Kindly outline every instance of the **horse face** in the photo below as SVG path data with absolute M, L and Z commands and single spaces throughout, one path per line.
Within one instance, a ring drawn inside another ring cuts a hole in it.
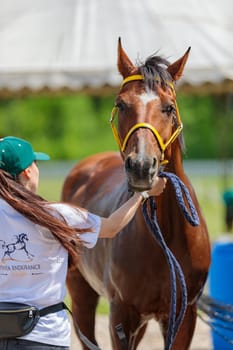
M 175 114 L 174 99 L 170 89 L 163 90 L 160 86 L 153 90 L 147 88 L 142 81 L 136 81 L 133 83 L 127 84 L 118 96 L 116 102 L 116 106 L 118 109 L 118 132 L 120 140 L 126 140 L 125 146 L 122 153 L 125 161 L 125 168 L 129 186 L 131 190 L 143 191 L 152 187 L 154 179 L 157 174 L 164 153 L 159 141 L 161 139 L 163 145 L 167 142 L 172 134 Z
M 171 144 L 176 138 L 182 129 L 182 124 L 180 120 L 173 85 L 173 80 L 178 80 L 181 75 L 188 56 L 189 49 L 183 57 L 170 66 L 167 61 L 157 57 L 153 57 L 146 61 L 145 65 L 140 67 L 135 67 L 130 60 L 122 48 L 119 39 L 118 52 L 118 69 L 124 79 L 121 88 L 120 92 L 116 100 L 116 105 L 118 112 L 118 126 L 114 133 L 125 161 L 125 167 L 129 188 L 134 191 L 141 191 L 150 189 L 158 172 L 160 166 L 163 162 L 165 153 L 169 157 L 171 153 Z M 167 64 L 167 68 L 161 67 Z

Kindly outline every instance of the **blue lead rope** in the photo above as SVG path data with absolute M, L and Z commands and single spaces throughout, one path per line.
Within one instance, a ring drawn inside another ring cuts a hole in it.
M 143 213 L 147 224 L 150 230 L 157 242 L 163 250 L 170 270 L 171 290 L 171 303 L 169 317 L 168 329 L 165 344 L 165 350 L 170 350 L 174 341 L 185 314 L 187 306 L 187 291 L 184 274 L 178 262 L 166 243 L 163 237 L 157 221 L 156 212 L 156 205 L 154 200 L 151 196 L 149 199 L 151 217 L 150 219 L 147 207 L 147 202 L 144 202 L 143 207 Z M 182 212 L 185 217 L 192 226 L 196 226 L 199 225 L 199 218 L 191 197 L 184 183 L 173 173 L 160 172 L 158 177 L 165 177 L 171 181 L 175 191 L 177 201 Z M 180 284 L 181 290 L 182 302 L 180 311 L 176 319 L 177 286 L 177 277 Z M 184 194 L 189 207 L 189 211 L 186 207 L 184 200 Z
M 158 176 L 160 177 L 164 177 L 171 181 L 175 191 L 177 201 L 180 208 L 187 221 L 193 226 L 197 226 L 200 224 L 198 215 L 188 190 L 184 183 L 182 182 L 178 176 L 172 173 L 164 172 L 160 172 Z M 189 207 L 189 212 L 186 207 L 183 195 L 186 199 Z

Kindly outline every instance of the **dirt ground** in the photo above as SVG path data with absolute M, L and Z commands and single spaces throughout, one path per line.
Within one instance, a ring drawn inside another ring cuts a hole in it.
M 139 346 L 137 350 L 163 350 L 163 344 L 158 326 L 155 321 L 150 321 L 145 335 Z M 211 341 L 210 328 L 202 321 L 198 318 L 195 332 L 194 336 L 190 350 L 212 350 Z M 99 343 L 99 347 L 103 350 L 111 350 L 110 340 L 109 336 L 108 327 L 108 316 L 98 316 L 97 319 L 96 332 L 96 336 Z M 80 343 L 75 334 L 72 330 L 71 350 L 82 350 Z

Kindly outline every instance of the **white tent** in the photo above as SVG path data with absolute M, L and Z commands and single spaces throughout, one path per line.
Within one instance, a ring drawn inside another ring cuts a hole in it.
M 152 0 L 20 0 L 0 0 L 0 94 L 12 94 L 24 91 L 36 92 L 45 90 L 52 91 L 60 91 L 65 89 L 77 91 L 87 89 L 97 92 L 102 91 L 103 87 L 117 87 L 121 80 L 116 68 L 118 36 L 122 37 L 122 45 L 133 62 L 142 61 L 150 55 L 157 52 L 172 62 L 180 57 L 188 47 L 192 47 L 190 58 L 186 67 L 181 86 L 199 91 L 208 88 L 212 91 L 228 92 L 233 90 L 233 0 L 168 0 L 164 1 Z

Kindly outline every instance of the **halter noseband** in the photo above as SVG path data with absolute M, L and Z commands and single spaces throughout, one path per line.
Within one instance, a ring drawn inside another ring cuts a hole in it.
M 117 107 L 113 107 L 110 120 L 112 131 L 115 139 L 118 145 L 121 152 L 124 153 L 127 143 L 130 137 L 137 129 L 142 128 L 146 128 L 150 130 L 154 135 L 160 147 L 162 153 L 161 156 L 161 164 L 168 163 L 164 158 L 164 153 L 167 147 L 176 139 L 183 129 L 183 125 L 181 121 L 178 107 L 175 96 L 175 91 L 172 82 L 168 82 L 168 85 L 171 87 L 175 102 L 176 113 L 178 124 L 177 128 L 165 144 L 159 133 L 153 126 L 149 124 L 144 122 L 135 124 L 128 132 L 122 143 L 121 141 L 116 127 L 114 124 L 114 120 L 118 109 Z M 137 81 L 144 80 L 144 77 L 141 75 L 133 75 L 125 78 L 120 86 L 122 87 L 127 83 L 133 81 Z

